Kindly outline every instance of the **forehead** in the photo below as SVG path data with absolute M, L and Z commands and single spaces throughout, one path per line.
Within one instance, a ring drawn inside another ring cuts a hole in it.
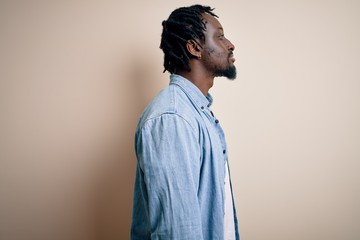
M 206 31 L 216 30 L 218 29 L 223 30 L 223 28 L 218 19 L 211 15 L 206 13 L 203 13 L 202 16 L 204 20 L 206 27 Z

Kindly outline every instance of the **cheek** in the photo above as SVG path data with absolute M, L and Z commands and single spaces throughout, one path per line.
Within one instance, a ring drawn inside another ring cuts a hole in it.
M 214 43 L 209 46 L 204 47 L 204 51 L 203 58 L 204 60 L 208 60 L 212 62 L 218 62 L 218 63 L 226 61 L 227 63 L 228 59 L 228 52 L 226 48 L 221 44 L 214 44 Z
M 225 52 L 220 48 L 218 49 L 212 49 L 214 50 L 210 53 L 208 53 L 208 56 L 214 60 L 215 61 L 221 61 L 226 57 L 227 57 L 228 54 Z
M 214 49 L 214 54 L 218 57 L 228 57 L 228 53 L 229 55 L 227 48 L 225 46 L 221 45 L 217 45 Z

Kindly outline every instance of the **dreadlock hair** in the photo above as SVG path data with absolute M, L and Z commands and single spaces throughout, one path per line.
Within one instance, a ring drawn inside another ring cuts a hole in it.
M 186 47 L 187 42 L 190 40 L 196 41 L 205 39 L 204 31 L 206 30 L 206 26 L 201 14 L 206 13 L 210 14 L 212 16 L 219 17 L 212 12 L 214 9 L 208 6 L 196 5 L 188 7 L 182 7 L 174 10 L 170 15 L 168 19 L 162 22 L 163 29 L 161 37 L 160 49 L 162 49 L 164 53 L 164 72 L 167 71 L 173 74 L 178 69 L 184 69 L 188 71 L 192 71 L 189 65 L 189 59 L 194 57 L 188 51 Z

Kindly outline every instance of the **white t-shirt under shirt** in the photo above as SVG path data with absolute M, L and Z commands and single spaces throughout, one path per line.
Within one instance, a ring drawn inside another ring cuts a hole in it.
M 233 201 L 231 191 L 229 176 L 228 165 L 227 161 L 226 160 L 225 167 L 225 179 L 224 183 L 225 197 L 225 205 L 224 226 L 224 240 L 235 240 L 235 229 L 234 218 L 233 205 Z

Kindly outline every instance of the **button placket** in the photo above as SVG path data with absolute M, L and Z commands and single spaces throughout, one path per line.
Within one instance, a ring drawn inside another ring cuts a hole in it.
M 220 125 L 219 124 L 219 120 L 217 119 L 216 118 L 213 112 L 210 108 L 207 109 L 209 110 L 211 117 L 212 121 L 216 122 L 215 123 L 215 125 L 214 125 L 216 129 L 218 135 L 221 141 L 222 146 L 223 148 L 222 152 L 224 156 L 224 158 L 225 162 L 227 158 L 226 147 L 225 138 L 224 140 L 223 132 Z
M 214 117 L 212 118 L 216 120 L 214 121 L 217 125 L 219 122 L 218 118 L 217 120 L 212 110 L 209 109 L 210 112 L 212 117 Z

